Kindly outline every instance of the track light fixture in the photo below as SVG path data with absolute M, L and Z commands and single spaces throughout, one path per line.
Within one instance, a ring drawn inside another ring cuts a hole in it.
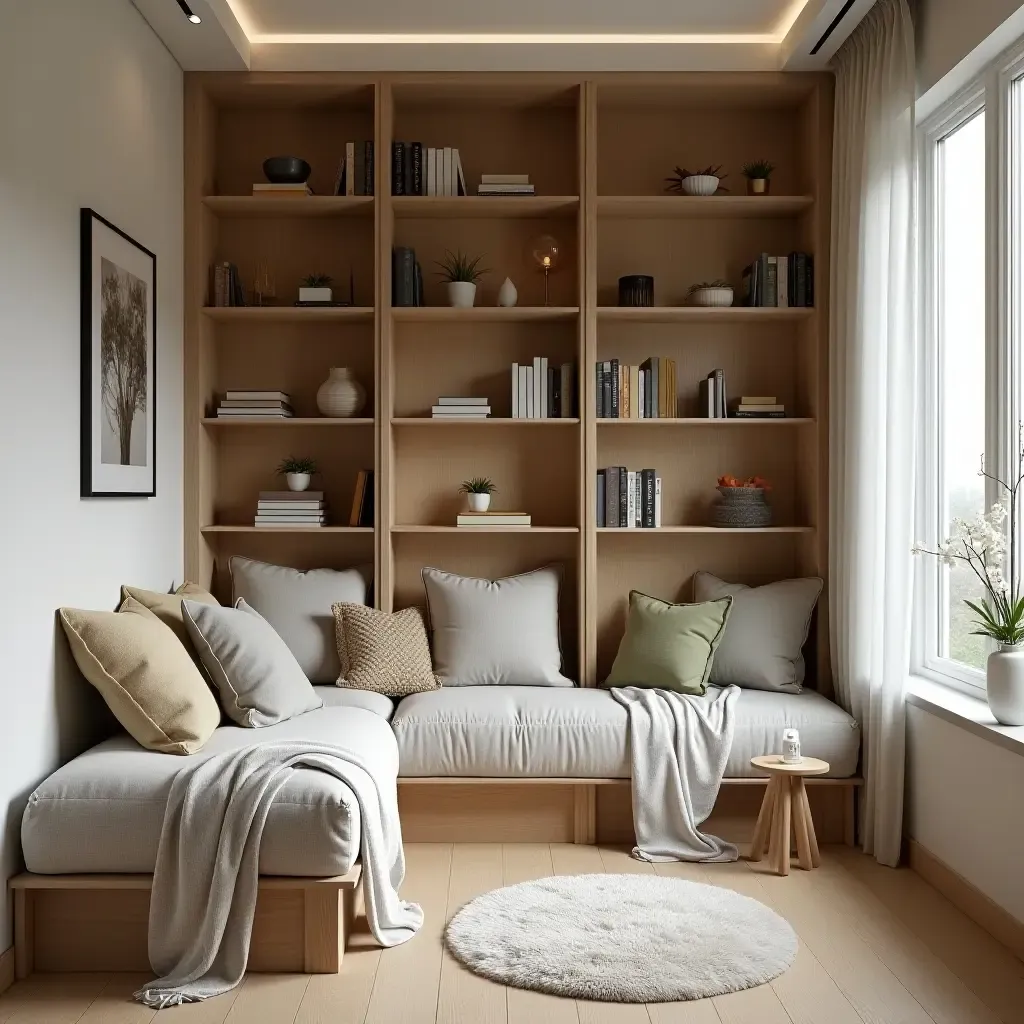
M 186 0 L 177 0 L 178 5 L 190 23 L 197 25 L 201 24 L 202 18 L 193 12 Z

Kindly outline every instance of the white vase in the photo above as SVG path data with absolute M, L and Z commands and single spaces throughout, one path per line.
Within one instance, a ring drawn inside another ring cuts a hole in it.
M 365 389 L 353 376 L 350 368 L 340 367 L 332 367 L 327 380 L 319 387 L 316 398 L 318 409 L 323 416 L 334 418 L 347 418 L 356 415 L 363 407 L 366 397 Z
M 720 179 L 714 175 L 692 175 L 682 179 L 681 184 L 681 190 L 684 195 L 693 196 L 712 196 L 717 192 L 720 184 Z
M 477 287 L 476 283 L 461 281 L 448 282 L 449 306 L 459 308 L 470 308 L 474 306 Z
M 507 276 L 498 291 L 497 300 L 498 305 L 504 307 L 514 307 L 517 303 L 518 295 L 516 287 Z
M 1024 725 L 1024 645 L 1000 645 L 999 650 L 988 656 L 986 674 L 987 694 L 989 706 L 998 722 L 1003 725 L 1014 726 Z
M 733 305 L 734 293 L 732 287 L 706 287 L 695 290 L 689 298 L 692 305 L 704 307 L 729 307 Z
M 308 473 L 287 473 L 286 479 L 289 490 L 299 492 L 307 490 L 311 481 L 311 475 Z
M 469 493 L 467 497 L 470 510 L 472 512 L 480 513 L 488 511 L 491 499 L 491 495 L 486 493 Z

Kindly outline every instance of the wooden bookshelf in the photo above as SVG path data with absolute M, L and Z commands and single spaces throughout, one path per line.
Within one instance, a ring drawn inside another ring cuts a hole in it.
M 387 609 L 422 604 L 422 566 L 494 578 L 557 561 L 565 566 L 560 622 L 568 674 L 591 686 L 606 674 L 619 642 L 630 588 L 670 600 L 690 600 L 692 574 L 701 569 L 747 583 L 828 572 L 827 366 L 831 79 L 811 74 L 229 74 L 186 74 L 185 550 L 187 574 L 227 594 L 226 560 L 236 552 L 302 568 L 374 563 L 376 604 Z M 521 197 L 391 197 L 390 142 L 412 140 L 458 147 L 470 188 L 488 171 L 529 172 L 538 195 Z M 742 269 L 761 251 L 815 254 L 815 309 L 695 308 L 684 304 L 690 283 L 724 277 L 738 289 Z M 609 421 L 595 416 L 594 362 L 614 358 L 630 364 L 658 355 L 675 359 L 680 390 L 678 419 Z M 332 526 L 259 529 L 252 524 L 258 490 L 276 488 L 275 467 L 288 454 L 317 459 Z M 613 465 L 656 468 L 663 479 L 663 527 L 655 530 L 597 529 L 595 471 Z M 512 420 L 508 369 L 537 355 L 579 366 L 579 419 Z M 716 478 L 726 472 L 770 478 L 775 524 L 764 529 L 724 530 L 708 526 Z M 716 366 L 725 369 L 730 394 L 777 394 L 792 416 L 783 420 L 697 419 L 697 382 Z M 534 526 L 461 529 L 454 525 L 461 479 L 486 474 L 498 483 L 495 507 L 531 512 Z M 248 288 L 258 266 L 269 267 L 276 286 L 275 305 L 211 309 L 208 269 L 223 259 L 235 262 Z M 448 308 L 434 265 L 447 249 L 482 254 L 489 269 L 472 310 Z M 226 389 L 258 388 L 289 391 L 297 409 L 291 420 L 215 419 L 216 398 Z M 314 197 L 249 196 L 265 156 L 291 152 L 311 162 Z M 351 366 L 369 396 L 359 419 L 340 421 L 318 417 L 314 395 L 331 366 Z M 375 197 L 330 196 L 345 141 L 375 140 Z M 424 272 L 425 307 L 391 308 L 391 252 L 394 244 L 414 247 Z M 663 193 L 663 180 L 675 166 L 725 165 L 727 195 L 687 197 Z M 345 299 L 354 274 L 353 307 L 295 307 L 299 280 L 309 273 L 330 273 Z M 431 420 L 430 408 L 442 394 L 486 394 L 493 418 L 465 421 Z M 373 468 L 377 516 L 374 528 L 347 527 L 356 472 Z M 616 279 L 632 272 L 655 276 L 655 307 L 618 308 Z M 530 255 L 530 241 L 543 233 L 559 239 L 563 254 L 544 305 L 543 280 Z M 821 602 L 809 664 L 820 688 L 829 692 L 827 606 Z M 745 196 L 741 165 L 761 156 L 777 164 L 770 196 Z M 506 275 L 516 283 L 520 305 L 498 308 L 495 293 Z

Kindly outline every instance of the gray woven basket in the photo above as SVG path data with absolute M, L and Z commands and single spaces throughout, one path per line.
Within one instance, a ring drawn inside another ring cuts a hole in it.
M 718 486 L 720 496 L 713 505 L 712 525 L 723 528 L 753 528 L 770 526 L 772 519 L 772 511 L 766 500 L 766 493 L 763 488 Z

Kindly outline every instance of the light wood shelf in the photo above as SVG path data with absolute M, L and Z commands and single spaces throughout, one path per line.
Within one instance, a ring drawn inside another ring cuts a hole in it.
M 484 426 L 491 427 L 565 427 L 578 426 L 581 421 L 576 418 L 545 418 L 535 419 L 498 417 L 478 418 L 470 417 L 462 418 L 436 418 L 428 416 L 418 417 L 396 417 L 391 420 L 392 426 L 407 427 L 458 427 L 463 428 Z
M 638 323 L 668 323 L 729 324 L 734 323 L 751 324 L 776 324 L 781 322 L 806 321 L 814 318 L 814 309 L 805 307 L 774 308 L 737 306 L 724 307 L 668 306 L 634 307 L 603 306 L 597 308 L 597 316 L 600 321 Z
M 440 306 L 421 306 L 417 307 L 392 307 L 391 314 L 396 321 L 405 322 L 440 323 L 496 323 L 519 322 L 569 322 L 577 318 L 580 312 L 578 307 L 528 306 L 503 307 L 497 306 L 478 306 L 470 308 L 460 308 Z
M 578 196 L 472 196 L 457 197 L 441 196 L 403 196 L 391 197 L 391 205 L 396 218 L 441 218 L 445 219 L 462 218 L 533 218 L 570 217 L 578 212 L 580 201 Z
M 627 218 L 675 218 L 698 219 L 721 218 L 773 218 L 788 217 L 805 212 L 813 205 L 813 197 L 772 195 L 767 196 L 723 195 L 701 197 L 668 194 L 664 195 L 622 196 L 597 196 L 597 211 L 600 216 Z
M 619 528 L 599 527 L 595 529 L 598 534 L 630 535 L 686 534 L 713 535 L 724 536 L 734 534 L 753 534 L 776 535 L 809 534 L 814 532 L 815 527 L 803 526 L 787 526 L 732 528 L 725 528 L 710 526 L 664 526 L 653 528 Z
M 201 422 L 204 426 L 212 428 L 254 427 L 291 429 L 302 428 L 332 428 L 373 427 L 376 421 L 371 418 L 293 417 L 289 418 L 237 417 L 204 417 Z
M 237 525 L 209 525 L 201 527 L 202 534 L 260 534 L 264 535 L 291 534 L 315 534 L 336 535 L 341 534 L 364 535 L 372 535 L 375 531 L 373 527 L 332 526 L 326 525 L 317 527 L 296 525 L 273 527 L 264 527 Z
M 222 217 L 290 217 L 294 218 L 321 217 L 374 216 L 374 196 L 320 196 L 288 197 L 241 195 L 209 195 L 203 198 L 204 205 L 213 212 Z
M 580 530 L 576 527 L 531 526 L 527 527 L 503 526 L 468 527 L 432 525 L 396 524 L 391 527 L 391 533 L 404 534 L 441 534 L 460 535 L 493 534 L 531 534 L 535 535 L 556 534 L 579 534 Z
M 598 427 L 637 427 L 650 428 L 675 426 L 721 428 L 760 428 L 769 427 L 776 428 L 814 425 L 816 421 L 812 418 L 804 417 L 760 418 L 738 418 L 679 417 L 669 418 L 634 419 L 630 418 L 595 418 Z
M 204 316 L 214 321 L 222 323 L 257 324 L 347 322 L 373 323 L 375 314 L 374 307 L 336 306 L 244 306 L 226 307 L 206 306 L 201 310 Z

